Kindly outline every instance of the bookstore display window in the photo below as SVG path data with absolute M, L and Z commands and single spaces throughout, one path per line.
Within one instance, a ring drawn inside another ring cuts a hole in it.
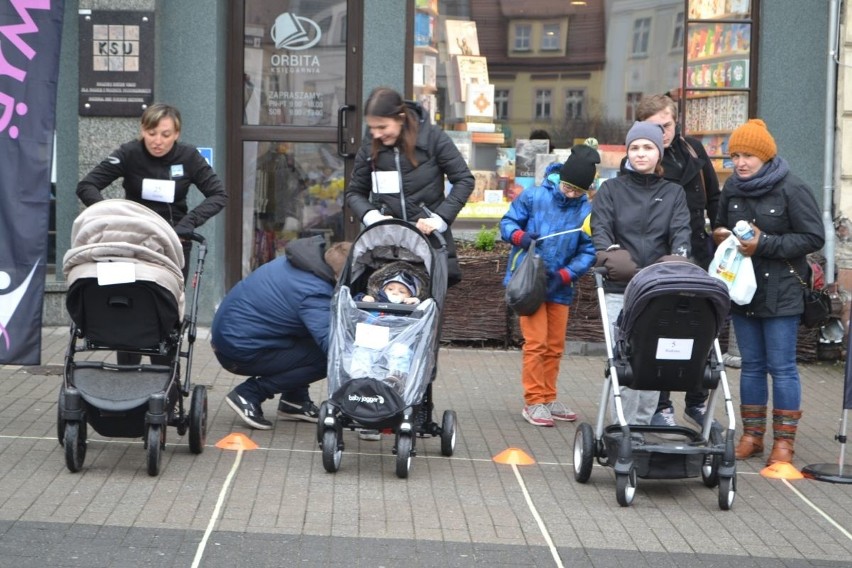
M 250 142 L 245 142 L 243 146 L 246 162 L 244 174 L 243 218 L 244 274 L 281 255 L 287 242 L 296 238 L 322 234 L 330 242 L 343 240 L 343 209 L 344 163 L 336 154 L 336 145 L 320 143 Z
M 749 119 L 755 76 L 752 61 L 752 47 L 756 44 L 755 27 L 753 21 L 755 8 L 749 0 L 687 0 L 686 48 L 684 58 L 683 86 L 685 95 L 683 113 L 684 131 L 702 141 L 718 174 L 723 178 L 730 174 L 732 166 L 728 150 L 728 142 L 731 132 Z

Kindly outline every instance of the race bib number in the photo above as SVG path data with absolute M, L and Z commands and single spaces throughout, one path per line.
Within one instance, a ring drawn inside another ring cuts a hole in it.
M 400 185 L 401 181 L 398 172 L 394 171 L 376 171 L 372 173 L 373 181 L 373 185 L 372 189 L 374 193 L 385 194 L 391 194 L 400 193 Z
M 175 182 L 172 180 L 165 180 L 144 178 L 142 186 L 142 198 L 147 200 L 173 204 L 175 195 Z

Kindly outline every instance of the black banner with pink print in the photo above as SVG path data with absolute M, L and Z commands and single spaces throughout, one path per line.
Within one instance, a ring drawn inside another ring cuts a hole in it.
M 56 96 L 63 14 L 63 0 L 0 0 L 0 364 L 36 365 L 40 363 L 42 309 L 45 279 L 50 203 L 50 174 L 55 124 Z

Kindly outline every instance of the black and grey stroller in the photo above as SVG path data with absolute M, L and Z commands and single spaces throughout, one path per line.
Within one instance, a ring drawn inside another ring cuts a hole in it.
M 66 465 L 72 473 L 81 470 L 86 454 L 88 425 L 105 437 L 142 438 L 147 454 L 147 472 L 153 476 L 159 473 L 167 426 L 175 426 L 182 437 L 188 430 L 190 452 L 200 455 L 206 442 L 207 394 L 205 386 L 190 383 L 193 344 L 195 340 L 198 293 L 207 249 L 203 237 L 194 233 L 192 240 L 198 243 L 197 265 L 192 283 L 194 291 L 188 316 L 184 312 L 183 250 L 180 240 L 166 221 L 145 206 L 127 200 L 113 199 L 99 202 L 82 211 L 73 224 L 71 249 L 66 253 L 62 266 L 69 285 L 66 304 L 71 320 L 71 335 L 65 358 L 64 377 L 58 400 L 57 435 L 65 450 Z M 109 352 L 129 353 L 129 359 L 151 356 L 154 364 L 118 364 L 104 361 Z M 188 413 L 182 400 L 192 392 Z
M 576 432 L 573 451 L 574 477 L 580 484 L 589 481 L 595 457 L 600 464 L 613 467 L 616 477 L 616 497 L 620 506 L 630 506 L 635 495 L 637 478 L 676 479 L 701 476 L 706 487 L 718 487 L 718 501 L 720 509 L 729 510 L 736 494 L 736 467 L 734 449 L 735 416 L 718 338 L 731 305 L 726 286 L 692 263 L 675 261 L 651 265 L 637 273 L 625 289 L 623 309 L 617 320 L 614 342 L 610 332 L 603 288 L 604 269 L 596 269 L 595 276 L 608 356 L 607 369 L 595 428 L 586 423 L 580 424 Z M 629 425 L 625 420 L 619 386 L 643 390 L 694 391 L 702 388 L 711 389 L 702 432 L 680 426 Z M 728 424 L 726 432 L 712 419 L 720 384 L 724 398 L 724 409 Z M 604 426 L 612 397 L 619 423 Z
M 440 426 L 432 421 L 431 379 L 436 368 L 442 310 L 446 293 L 447 258 L 446 243 L 436 234 L 437 248 L 414 226 L 404 221 L 389 219 L 370 226 L 355 239 L 332 301 L 328 371 L 327 378 L 329 398 L 320 405 L 316 436 L 322 450 L 323 465 L 329 473 L 339 470 L 344 448 L 343 430 L 361 428 L 389 430 L 395 435 L 396 475 L 401 478 L 408 477 L 417 437 L 441 437 L 441 454 L 451 456 L 455 448 L 456 413 L 445 409 Z M 416 305 L 381 302 L 353 301 L 360 292 L 365 292 L 371 274 L 395 262 L 405 262 L 421 270 L 428 278 L 429 297 Z

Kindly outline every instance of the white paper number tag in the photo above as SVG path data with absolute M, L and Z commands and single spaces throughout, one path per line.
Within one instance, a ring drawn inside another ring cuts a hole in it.
M 380 349 L 384 347 L 389 343 L 390 335 L 390 330 L 388 327 L 375 325 L 360 322 L 356 324 L 355 345 L 375 349 Z
M 173 204 L 175 195 L 175 182 L 172 180 L 164 180 L 145 178 L 142 185 L 142 197 L 147 200 Z
M 395 171 L 375 171 L 373 174 L 373 192 L 383 194 L 400 193 L 400 180 L 399 173 Z
M 135 268 L 135 263 L 129 262 L 97 262 L 97 274 L 98 284 L 101 286 L 124 283 L 131 283 L 136 281 Z
M 656 353 L 656 359 L 661 360 L 690 360 L 693 349 L 694 339 L 659 338 Z

